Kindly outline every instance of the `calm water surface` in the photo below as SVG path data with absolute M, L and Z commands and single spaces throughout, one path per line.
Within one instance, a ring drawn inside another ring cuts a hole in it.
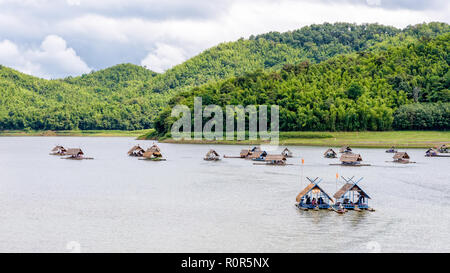
M 251 161 L 239 159 L 224 159 L 219 162 L 206 162 L 201 159 L 210 148 L 214 148 L 222 155 L 237 155 L 244 146 L 159 144 L 167 162 L 147 162 L 128 157 L 126 153 L 130 147 L 138 143 L 148 148 L 153 142 L 135 140 L 131 138 L 23 137 L 1 137 L 0 145 L 0 252 L 68 252 L 74 243 L 83 252 L 342 252 L 368 252 L 372 251 L 393 252 L 450 252 L 450 158 L 424 158 L 424 149 L 407 151 L 417 164 L 397 165 L 386 162 L 393 156 L 380 149 L 355 149 L 371 167 L 356 168 L 327 165 L 338 160 L 323 159 L 324 148 L 312 147 L 290 147 L 296 157 L 288 160 L 293 166 L 254 166 Z M 350 212 L 344 215 L 328 212 L 299 211 L 294 206 L 296 196 L 306 184 L 305 176 L 321 177 L 325 180 L 320 184 L 331 196 L 342 183 L 336 183 L 335 175 L 365 177 L 360 184 L 372 198 L 371 203 L 377 212 Z M 77 161 L 65 160 L 47 154 L 57 144 L 72 147 L 80 147 L 96 160 Z M 301 158 L 305 159 L 303 170 L 300 166 Z

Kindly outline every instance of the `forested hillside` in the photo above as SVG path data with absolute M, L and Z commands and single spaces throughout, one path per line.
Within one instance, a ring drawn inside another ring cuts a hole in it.
M 337 56 L 316 65 L 306 61 L 296 65 L 287 64 L 279 71 L 258 71 L 201 86 L 177 96 L 172 100 L 172 104 L 184 104 L 192 106 L 194 96 L 203 97 L 203 105 L 214 104 L 224 106 L 229 104 L 254 105 L 280 105 L 280 131 L 317 130 L 322 131 L 387 130 L 393 129 L 394 119 L 398 119 L 395 124 L 398 129 L 450 129 L 450 114 L 449 110 L 450 94 L 450 78 L 449 65 L 450 33 L 434 38 L 423 38 L 413 43 L 396 47 L 390 47 L 387 51 L 369 52 L 362 52 Z M 161 134 L 167 133 L 174 119 L 170 117 L 170 107 L 161 113 L 156 123 L 156 129 Z M 424 106 L 419 103 L 431 103 L 440 101 L 440 103 Z M 414 111 L 425 114 L 417 119 Z M 398 108 L 403 105 L 410 106 Z
M 5 67 L 0 66 L 0 129 L 34 129 L 57 130 L 86 129 L 116 129 L 129 130 L 147 128 L 152 127 L 152 121 L 162 107 L 166 105 L 166 98 L 158 94 L 149 95 L 142 88 L 142 82 L 150 79 L 155 73 L 143 68 L 133 65 L 122 65 L 105 70 L 77 78 L 62 80 L 45 80 L 30 76 Z
M 375 24 L 358 25 L 345 23 L 330 24 L 314 25 L 290 32 L 265 34 L 218 45 L 161 74 L 155 73 L 142 67 L 130 64 L 123 64 L 77 77 L 55 80 L 46 80 L 26 75 L 0 65 L 0 130 L 11 129 L 40 129 L 51 130 L 88 129 L 110 129 L 133 130 L 153 127 L 155 120 L 173 97 L 181 93 L 192 92 L 192 88 L 206 84 L 193 92 L 225 85 L 237 90 L 241 89 L 249 94 L 250 98 L 236 96 L 232 102 L 242 104 L 251 103 L 271 102 L 263 98 L 276 91 L 279 97 L 275 101 L 282 103 L 294 100 L 290 105 L 283 105 L 283 130 L 311 129 L 350 130 L 364 129 L 383 130 L 391 127 L 393 113 L 399 105 L 409 103 L 415 100 L 435 102 L 448 100 L 448 82 L 442 80 L 442 68 L 438 69 L 431 59 L 428 66 L 414 64 L 415 60 L 408 61 L 410 66 L 405 65 L 401 57 L 386 63 L 395 50 L 403 50 L 404 58 L 410 58 L 408 46 L 418 47 L 422 45 L 427 48 L 436 36 L 450 32 L 449 24 L 434 23 L 412 26 L 403 30 Z M 336 114 L 351 109 L 357 113 L 348 118 L 369 118 L 364 111 L 353 105 L 367 102 L 368 111 L 381 110 L 376 114 L 383 116 L 361 125 L 354 124 L 350 121 L 333 123 L 332 111 L 328 122 L 316 128 L 312 125 L 326 108 L 323 104 L 317 107 L 304 98 L 306 94 L 313 97 L 319 94 L 328 101 L 330 108 L 337 107 Z M 414 51 L 418 59 L 427 59 L 429 55 L 436 59 L 435 50 L 447 56 L 446 71 L 448 71 L 448 48 L 430 48 L 429 52 Z M 233 81 L 239 79 L 251 82 L 251 78 L 267 85 L 261 94 L 254 93 L 257 86 L 240 86 Z M 360 97 L 349 100 L 341 95 L 352 85 L 357 92 L 363 92 Z M 313 120 L 295 124 L 304 115 Z M 281 77 L 282 82 L 275 84 L 270 77 Z M 381 75 L 380 67 L 387 70 Z M 442 66 L 442 57 L 438 63 Z M 337 75 L 335 69 L 340 69 Z

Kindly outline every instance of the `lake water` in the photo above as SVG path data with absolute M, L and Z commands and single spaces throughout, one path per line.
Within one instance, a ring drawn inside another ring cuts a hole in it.
M 145 147 L 151 146 L 152 141 L 137 141 L 131 138 L 23 137 L 0 137 L 0 252 L 11 252 L 253 252 L 450 252 L 450 158 L 425 158 L 423 149 L 407 149 L 408 153 L 417 164 L 401 165 L 386 162 L 393 158 L 381 149 L 353 149 L 373 166 L 356 168 L 327 165 L 338 160 L 323 158 L 324 147 L 289 147 L 296 157 L 288 159 L 292 166 L 254 166 L 251 161 L 240 159 L 223 159 L 219 162 L 207 162 L 201 159 L 210 148 L 214 148 L 222 155 L 236 155 L 247 146 L 159 144 L 167 162 L 150 162 L 128 157 L 126 153 L 134 145 L 138 143 Z M 294 205 L 296 195 L 307 185 L 305 176 L 324 178 L 319 185 L 331 195 L 343 184 L 342 179 L 336 183 L 336 173 L 345 176 L 365 177 L 359 185 L 372 197 L 371 204 L 377 212 L 352 212 L 342 215 L 327 211 L 299 211 Z M 86 155 L 96 159 L 81 161 L 63 160 L 56 156 L 50 156 L 49 152 L 56 144 L 82 148 Z M 301 158 L 306 161 L 301 168 Z

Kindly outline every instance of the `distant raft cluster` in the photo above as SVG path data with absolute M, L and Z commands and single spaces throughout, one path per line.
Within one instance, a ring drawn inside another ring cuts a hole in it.
M 296 207 L 303 211 L 313 210 L 314 211 L 326 210 L 333 211 L 339 214 L 344 214 L 350 210 L 355 211 L 376 211 L 367 204 L 371 198 L 358 184 L 363 178 L 353 181 L 354 177 L 348 178 L 342 177 L 346 182 L 332 197 L 323 189 L 318 184 L 323 180 L 318 178 L 312 179 L 307 177 L 310 183 L 296 196 Z M 238 158 L 254 161 L 253 165 L 270 165 L 285 166 L 294 164 L 287 164 L 287 158 L 291 158 L 295 156 L 287 147 L 280 154 L 270 154 L 259 146 L 256 146 L 250 149 L 244 149 L 240 151 L 239 155 L 233 156 L 224 155 L 223 158 Z M 146 150 L 139 145 L 134 146 L 127 152 L 128 156 L 150 161 L 166 161 L 162 154 L 158 145 L 154 144 Z M 351 147 L 347 146 L 343 146 L 338 150 L 341 155 L 339 159 L 340 164 L 328 164 L 330 165 L 351 166 L 355 167 L 370 166 L 370 164 L 362 164 L 363 159 L 361 155 L 354 153 Z M 50 155 L 60 156 L 65 159 L 80 160 L 93 158 L 85 157 L 84 152 L 79 148 L 65 148 L 60 145 L 56 145 L 51 151 Z M 394 146 L 385 151 L 388 153 L 393 153 L 393 161 L 389 162 L 405 164 L 416 163 L 409 160 L 411 159 L 407 152 L 400 152 Z M 425 157 L 450 157 L 448 147 L 444 144 L 428 149 L 425 153 Z M 210 149 L 203 158 L 206 161 L 221 161 L 220 154 L 213 149 Z M 323 158 L 334 159 L 339 155 L 331 147 L 323 153 Z M 338 173 L 335 178 L 338 179 Z M 301 163 L 304 164 L 303 158 Z
M 67 149 L 60 145 L 56 145 L 51 151 L 50 155 L 62 156 L 61 157 L 62 159 L 79 160 L 84 160 L 93 159 L 93 158 L 85 156 L 83 151 L 79 148 L 67 148 Z
M 154 143 L 151 147 L 146 150 L 144 150 L 141 146 L 137 145 L 133 147 L 128 151 L 128 155 L 132 157 L 139 157 L 140 160 L 159 161 L 166 161 L 161 152 L 161 149 L 155 144 Z

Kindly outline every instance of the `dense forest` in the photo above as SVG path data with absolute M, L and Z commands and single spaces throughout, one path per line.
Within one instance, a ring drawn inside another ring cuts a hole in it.
M 361 52 L 337 56 L 316 64 L 305 61 L 296 65 L 286 64 L 278 71 L 258 71 L 201 86 L 175 96 L 171 101 L 171 105 L 180 104 L 192 106 L 194 97 L 202 97 L 203 105 L 214 104 L 222 106 L 239 104 L 244 105 L 280 105 L 280 131 L 300 131 L 304 130 L 323 131 L 386 130 L 397 129 L 450 129 L 450 79 L 449 64 L 450 32 L 433 38 L 423 38 L 418 41 L 404 45 L 391 47 L 387 50 L 374 52 Z M 158 118 L 155 124 L 157 131 L 161 134 L 168 132 L 174 120 L 170 115 L 169 106 Z
M 309 26 L 294 31 L 282 33 L 273 32 L 218 45 L 161 74 L 133 64 L 123 64 L 77 77 L 53 80 L 39 79 L 0 65 L 0 130 L 11 129 L 34 129 L 57 130 L 80 129 L 113 129 L 130 130 L 157 127 L 160 134 L 164 134 L 172 121 L 166 117 L 170 106 L 177 102 L 185 102 L 190 106 L 192 95 L 204 96 L 204 102 L 240 104 L 277 104 L 281 105 L 280 120 L 282 130 L 376 130 L 420 128 L 429 129 L 449 129 L 448 124 L 435 125 L 427 121 L 427 126 L 421 125 L 420 119 L 404 118 L 415 113 L 432 113 L 448 115 L 448 108 L 443 107 L 449 100 L 449 25 L 444 23 L 433 23 L 410 26 L 402 30 L 376 24 L 362 24 L 335 23 Z M 421 103 L 435 103 L 426 107 Z

